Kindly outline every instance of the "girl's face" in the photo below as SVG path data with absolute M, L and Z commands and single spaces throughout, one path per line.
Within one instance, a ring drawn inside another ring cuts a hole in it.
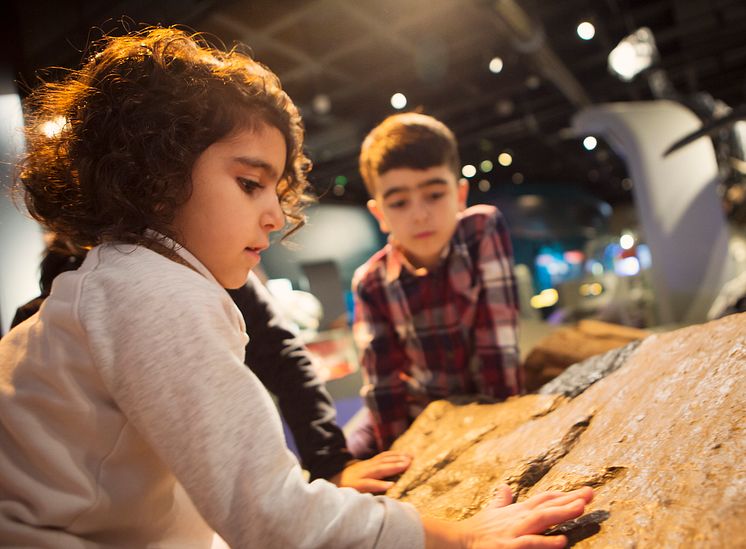
M 269 247 L 269 234 L 284 227 L 285 219 L 279 203 L 277 188 L 286 163 L 286 145 L 283 135 L 277 128 L 261 123 L 252 129 L 238 131 L 211 145 L 197 159 L 192 170 L 192 194 L 186 203 L 177 211 L 173 225 L 179 242 L 208 268 L 222 286 L 231 289 L 242 286 L 246 281 L 249 271 L 260 262 L 260 252 Z

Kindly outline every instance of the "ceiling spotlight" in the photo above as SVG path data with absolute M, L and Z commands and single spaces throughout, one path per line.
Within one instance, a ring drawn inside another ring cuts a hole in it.
M 586 150 L 590 151 L 596 148 L 597 144 L 597 139 L 592 136 L 588 136 L 583 139 L 583 145 Z
M 407 100 L 406 96 L 402 93 L 396 92 L 398 93 L 393 94 L 390 100 L 391 104 L 395 109 L 400 110 L 407 106 Z
M 501 58 L 496 56 L 491 59 L 489 63 L 489 69 L 493 74 L 497 74 L 501 72 L 504 66 L 503 60 Z
M 513 160 L 512 156 L 511 154 L 507 152 L 502 152 L 498 157 L 498 162 L 501 166 L 506 167 L 511 165 Z
M 610 72 L 624 81 L 631 81 L 636 75 L 649 68 L 658 60 L 658 52 L 652 32 L 648 27 L 642 27 L 622 40 L 611 52 L 608 57 L 608 67 Z
M 476 175 L 477 171 L 476 167 L 470 164 L 469 164 L 462 166 L 462 175 L 467 178 L 474 177 L 472 176 Z
M 585 21 L 580 23 L 577 27 L 576 31 L 578 36 L 583 40 L 591 40 L 595 35 L 595 28 L 593 24 L 587 21 Z
M 478 187 L 480 191 L 485 192 L 489 191 L 491 186 L 489 181 L 485 179 L 481 179 L 478 183 Z

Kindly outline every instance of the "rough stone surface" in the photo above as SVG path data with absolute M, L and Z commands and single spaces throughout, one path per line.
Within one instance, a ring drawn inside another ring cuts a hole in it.
M 480 509 L 501 482 L 510 484 L 520 500 L 542 490 L 595 486 L 597 495 L 584 518 L 559 526 L 578 547 L 666 548 L 671 547 L 746 547 L 746 357 L 746 313 L 704 324 L 648 337 L 629 353 L 623 365 L 571 400 L 563 395 L 537 394 L 511 399 L 503 403 L 460 405 L 444 401 L 433 403 L 395 444 L 394 449 L 414 454 L 413 465 L 387 494 L 411 502 L 427 514 L 456 521 L 470 516 Z

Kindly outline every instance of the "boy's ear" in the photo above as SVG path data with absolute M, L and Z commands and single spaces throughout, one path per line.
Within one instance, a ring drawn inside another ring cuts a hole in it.
M 460 212 L 461 211 L 465 210 L 468 196 L 469 188 L 469 184 L 468 180 L 464 178 L 460 178 L 458 182 L 457 195 Z
M 382 212 L 376 200 L 374 199 L 369 199 L 366 204 L 368 209 L 378 222 L 380 227 L 381 231 L 385 233 L 389 233 L 390 231 L 387 225 Z

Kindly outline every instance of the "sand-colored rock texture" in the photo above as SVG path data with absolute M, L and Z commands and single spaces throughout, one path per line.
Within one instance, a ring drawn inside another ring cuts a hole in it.
M 548 489 L 568 490 L 583 485 L 594 486 L 597 494 L 585 519 L 565 527 L 570 540 L 576 547 L 666 548 L 673 547 L 746 547 L 746 313 L 699 325 L 651 336 L 623 351 L 612 351 L 622 363 L 610 368 L 606 360 L 603 379 L 581 373 L 580 383 L 591 384 L 583 391 L 568 389 L 559 377 L 554 386 L 564 394 L 532 394 L 497 404 L 457 404 L 445 401 L 433 402 L 392 448 L 413 454 L 413 465 L 387 494 L 412 503 L 426 514 L 459 521 L 480 510 L 499 483 L 508 482 L 521 499 Z M 595 368 L 590 361 L 561 375 L 578 377 L 578 370 Z

